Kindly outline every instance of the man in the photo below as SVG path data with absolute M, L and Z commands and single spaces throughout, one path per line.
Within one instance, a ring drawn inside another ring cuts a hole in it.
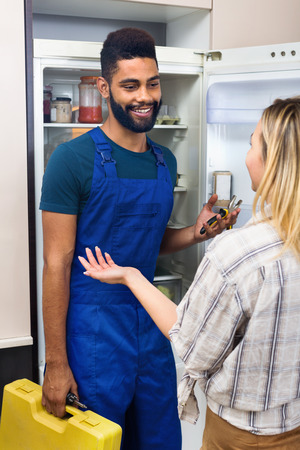
M 109 286 L 83 276 L 78 256 L 84 254 L 84 248 L 97 246 L 113 255 L 118 264 L 136 266 L 152 282 L 158 254 L 177 251 L 215 235 L 237 219 L 235 212 L 225 220 L 218 219 L 216 228 L 207 227 L 206 221 L 212 216 L 211 208 L 216 198 L 212 198 L 207 207 L 203 209 L 195 225 L 179 230 L 166 228 L 173 205 L 173 191 L 177 171 L 175 158 L 169 149 L 153 143 L 145 134 L 154 126 L 161 102 L 161 90 L 154 41 L 151 36 L 141 30 L 127 28 L 108 34 L 101 53 L 102 76 L 98 80 L 98 89 L 107 102 L 109 114 L 101 129 L 97 128 L 70 142 L 60 145 L 50 159 L 44 176 L 42 198 L 44 245 L 43 308 L 46 350 L 46 366 L 42 402 L 48 411 L 60 417 L 64 416 L 66 395 L 70 391 L 76 394 L 88 408 L 120 424 L 123 430 L 122 448 L 130 450 L 162 449 L 179 450 L 181 446 L 181 434 L 177 411 L 176 376 L 172 351 L 167 341 L 128 289 L 121 285 Z M 204 223 L 206 230 L 204 237 L 199 232 Z

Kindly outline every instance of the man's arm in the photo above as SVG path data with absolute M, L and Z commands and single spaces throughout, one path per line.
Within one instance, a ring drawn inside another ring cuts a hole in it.
M 222 219 L 219 214 L 216 223 L 213 227 L 207 226 L 207 221 L 212 217 L 216 215 L 212 210 L 212 208 L 217 200 L 217 195 L 213 194 L 201 211 L 194 225 L 179 229 L 166 228 L 162 241 L 160 249 L 160 254 L 167 254 L 177 252 L 197 243 L 205 241 L 214 237 L 224 231 L 225 228 L 235 223 L 240 210 L 239 208 L 227 216 L 226 219 Z M 199 233 L 203 225 L 206 231 L 203 235 Z
M 44 243 L 43 296 L 43 313 L 46 354 L 46 370 L 44 379 L 42 404 L 48 411 L 56 416 L 63 417 L 65 413 L 66 395 L 70 391 L 78 395 L 76 383 L 68 363 L 66 345 L 66 319 L 69 302 L 70 276 L 71 266 L 74 252 L 77 223 L 77 216 L 43 211 L 42 215 Z

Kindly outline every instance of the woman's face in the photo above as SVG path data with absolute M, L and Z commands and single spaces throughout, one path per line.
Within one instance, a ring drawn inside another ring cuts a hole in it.
M 256 192 L 264 173 L 264 164 L 262 155 L 262 151 L 263 145 L 262 147 L 261 125 L 261 121 L 259 121 L 254 132 L 251 136 L 251 141 L 250 139 L 251 147 L 247 153 L 246 160 L 246 165 L 250 175 L 252 183 L 252 190 Z

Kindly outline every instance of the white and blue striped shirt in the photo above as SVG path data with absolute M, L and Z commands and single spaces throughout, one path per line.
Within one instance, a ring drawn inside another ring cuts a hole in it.
M 194 395 L 194 386 L 197 381 L 206 395 L 208 405 L 213 412 L 237 427 L 257 434 L 270 435 L 285 432 L 300 426 L 300 261 L 289 251 L 279 255 L 283 244 L 275 229 L 271 225 L 269 221 L 256 223 L 252 220 L 242 228 L 226 232 L 214 239 L 197 271 L 194 281 L 177 309 L 178 320 L 169 334 L 178 355 L 185 364 L 185 372 L 178 389 L 178 409 L 181 418 L 193 422 L 198 418 L 197 400 Z

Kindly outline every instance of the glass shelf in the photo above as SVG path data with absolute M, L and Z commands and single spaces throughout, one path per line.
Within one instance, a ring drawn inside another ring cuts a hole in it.
M 96 124 L 76 123 L 44 123 L 44 127 L 47 128 L 92 128 L 97 126 L 101 126 L 104 124 Z M 187 125 L 181 124 L 178 124 L 174 125 L 155 125 L 154 128 L 157 129 L 174 129 L 172 130 L 181 129 L 188 129 Z

